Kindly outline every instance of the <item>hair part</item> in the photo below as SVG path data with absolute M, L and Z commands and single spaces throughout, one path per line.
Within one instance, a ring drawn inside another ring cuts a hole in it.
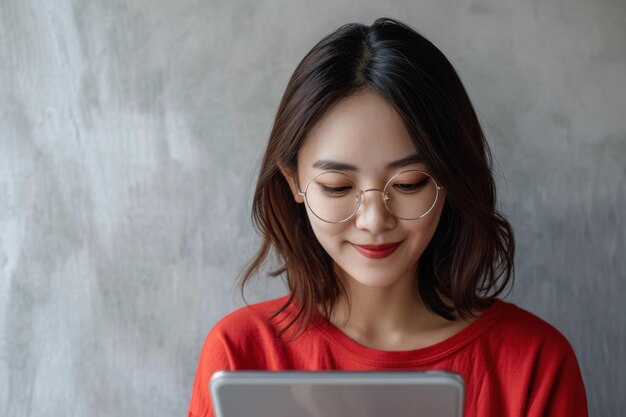
M 419 260 L 417 290 L 427 308 L 451 321 L 455 312 L 462 318 L 475 317 L 474 312 L 487 309 L 513 280 L 514 237 L 511 226 L 496 208 L 496 190 L 491 170 L 492 156 L 472 104 L 453 66 L 438 48 L 420 34 L 397 20 L 381 17 L 370 26 L 354 23 L 344 25 L 318 42 L 300 62 L 289 81 L 279 105 L 262 163 L 252 205 L 253 225 L 263 238 L 260 249 L 244 270 L 240 280 L 242 295 L 246 284 L 274 254 L 280 264 L 269 276 L 283 276 L 290 292 L 287 302 L 271 317 L 287 321 L 280 334 L 296 325 L 296 336 L 310 325 L 318 308 L 329 319 L 333 308 L 342 297 L 347 300 L 345 289 L 333 270 L 333 261 L 314 236 L 304 205 L 295 201 L 280 167 L 295 172 L 298 152 L 312 127 L 339 101 L 362 90 L 367 90 L 379 95 L 392 105 L 401 117 L 417 151 L 439 183 L 445 187 L 447 196 L 436 232 Z

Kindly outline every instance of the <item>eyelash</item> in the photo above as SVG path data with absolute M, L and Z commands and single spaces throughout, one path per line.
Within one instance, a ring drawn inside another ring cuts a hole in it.
M 322 184 L 321 188 L 324 193 L 337 195 L 338 194 L 346 194 L 344 193 L 353 187 L 348 186 L 334 187 L 328 187 Z
M 408 185 L 406 184 L 400 184 L 394 185 L 399 187 L 401 191 L 412 191 L 416 190 L 425 186 L 428 181 L 428 178 L 426 178 L 417 183 L 409 184 L 409 188 L 402 188 L 403 185 Z
M 416 183 L 406 184 L 397 184 L 393 186 L 396 187 L 401 191 L 408 192 L 417 190 L 424 187 L 428 181 L 428 177 Z M 344 194 L 352 188 L 351 186 L 329 187 L 322 184 L 321 186 L 322 192 L 331 195 L 335 195 Z

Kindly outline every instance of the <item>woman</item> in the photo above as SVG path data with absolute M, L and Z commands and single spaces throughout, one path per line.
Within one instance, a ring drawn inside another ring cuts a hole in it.
M 243 275 L 242 286 L 275 254 L 281 266 L 272 274 L 285 276 L 290 295 L 243 308 L 222 319 L 209 333 L 201 353 L 188 416 L 212 416 L 208 385 L 211 375 L 218 370 L 253 369 L 282 370 L 449 370 L 462 374 L 466 384 L 465 416 L 587 416 L 585 390 L 576 358 L 567 340 L 553 327 L 532 314 L 498 298 L 512 280 L 514 241 L 510 225 L 498 212 L 489 150 L 474 110 L 462 84 L 451 64 L 433 44 L 401 22 L 380 18 L 370 26 L 348 23 L 320 41 L 298 65 L 282 98 L 265 153 L 253 203 L 254 220 L 263 237 L 263 245 Z

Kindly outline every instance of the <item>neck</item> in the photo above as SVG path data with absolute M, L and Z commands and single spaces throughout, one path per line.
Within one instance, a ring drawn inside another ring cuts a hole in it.
M 410 277 L 390 287 L 381 288 L 362 285 L 356 280 L 339 276 L 346 289 L 346 299 L 340 301 L 334 308 L 331 322 L 347 334 L 355 339 L 375 344 L 384 341 L 389 344 L 439 329 L 450 322 L 427 309 L 418 293 L 416 286 L 417 273 Z

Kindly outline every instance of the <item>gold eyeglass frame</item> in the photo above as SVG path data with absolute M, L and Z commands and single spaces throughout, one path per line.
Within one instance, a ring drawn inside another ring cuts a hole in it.
M 365 190 L 361 189 L 356 180 L 343 172 L 335 171 L 326 171 L 316 175 L 307 182 L 305 189 L 302 192 L 298 184 L 298 194 L 304 197 L 305 202 L 313 214 L 319 219 L 327 223 L 336 224 L 344 223 L 352 218 L 358 211 L 362 203 L 364 193 L 371 191 L 378 191 L 382 193 L 382 201 L 387 211 L 393 216 L 402 220 L 418 220 L 430 213 L 435 206 L 438 200 L 439 193 L 444 187 L 438 185 L 437 181 L 429 174 L 420 170 L 404 170 L 392 176 L 386 183 L 383 189 L 376 188 L 372 188 Z M 356 199 L 358 203 L 354 211 L 349 216 L 342 220 L 334 222 L 323 219 L 317 215 L 308 202 L 307 193 L 308 188 L 313 181 L 320 176 L 329 173 L 341 174 L 351 180 L 359 191 Z M 434 182 L 436 189 L 436 193 L 435 198 L 430 208 L 425 213 L 418 217 L 414 218 L 406 218 L 400 217 L 393 213 L 389 207 L 388 202 L 390 198 L 387 188 L 392 181 L 397 177 L 408 172 L 419 172 L 429 177 Z

